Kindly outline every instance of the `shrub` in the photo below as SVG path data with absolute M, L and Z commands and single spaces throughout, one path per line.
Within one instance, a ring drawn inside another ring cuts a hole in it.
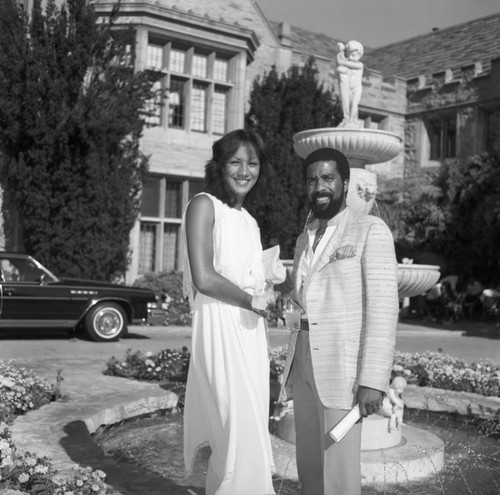
M 187 326 L 191 325 L 191 312 L 187 298 L 184 297 L 182 287 L 182 273 L 178 272 L 168 272 L 164 271 L 159 273 L 148 273 L 135 281 L 133 285 L 138 287 L 151 289 L 162 302 L 162 306 L 166 311 L 166 316 L 165 325 L 174 325 Z

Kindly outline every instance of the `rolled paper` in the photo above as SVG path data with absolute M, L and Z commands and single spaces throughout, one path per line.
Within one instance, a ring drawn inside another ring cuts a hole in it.
M 356 404 L 332 429 L 329 433 L 332 439 L 336 442 L 340 442 L 343 438 L 361 417 L 359 407 L 360 406 Z

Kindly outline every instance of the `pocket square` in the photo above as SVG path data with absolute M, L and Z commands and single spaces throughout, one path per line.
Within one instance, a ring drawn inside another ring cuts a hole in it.
M 355 255 L 355 249 L 353 245 L 344 245 L 335 251 L 335 253 L 330 256 L 329 261 L 332 262 L 346 259 L 353 258 Z

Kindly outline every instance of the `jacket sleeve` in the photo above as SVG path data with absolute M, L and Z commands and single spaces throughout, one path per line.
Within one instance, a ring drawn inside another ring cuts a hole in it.
M 359 385 L 381 390 L 387 392 L 393 362 L 399 309 L 397 271 L 397 265 L 393 237 L 385 222 L 378 220 L 369 227 L 362 257 L 363 301 L 365 307 L 364 316 L 365 321 L 364 330 L 361 341 L 361 357 L 359 381 Z

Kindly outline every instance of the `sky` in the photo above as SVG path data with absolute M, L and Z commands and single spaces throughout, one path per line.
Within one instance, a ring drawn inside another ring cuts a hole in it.
M 343 41 L 354 39 L 369 47 L 374 48 L 431 32 L 434 27 L 443 28 L 496 13 L 500 13 L 500 0 L 256 0 L 260 7 L 268 19 L 274 21 L 287 21 L 289 24 L 315 32 L 326 34 Z

